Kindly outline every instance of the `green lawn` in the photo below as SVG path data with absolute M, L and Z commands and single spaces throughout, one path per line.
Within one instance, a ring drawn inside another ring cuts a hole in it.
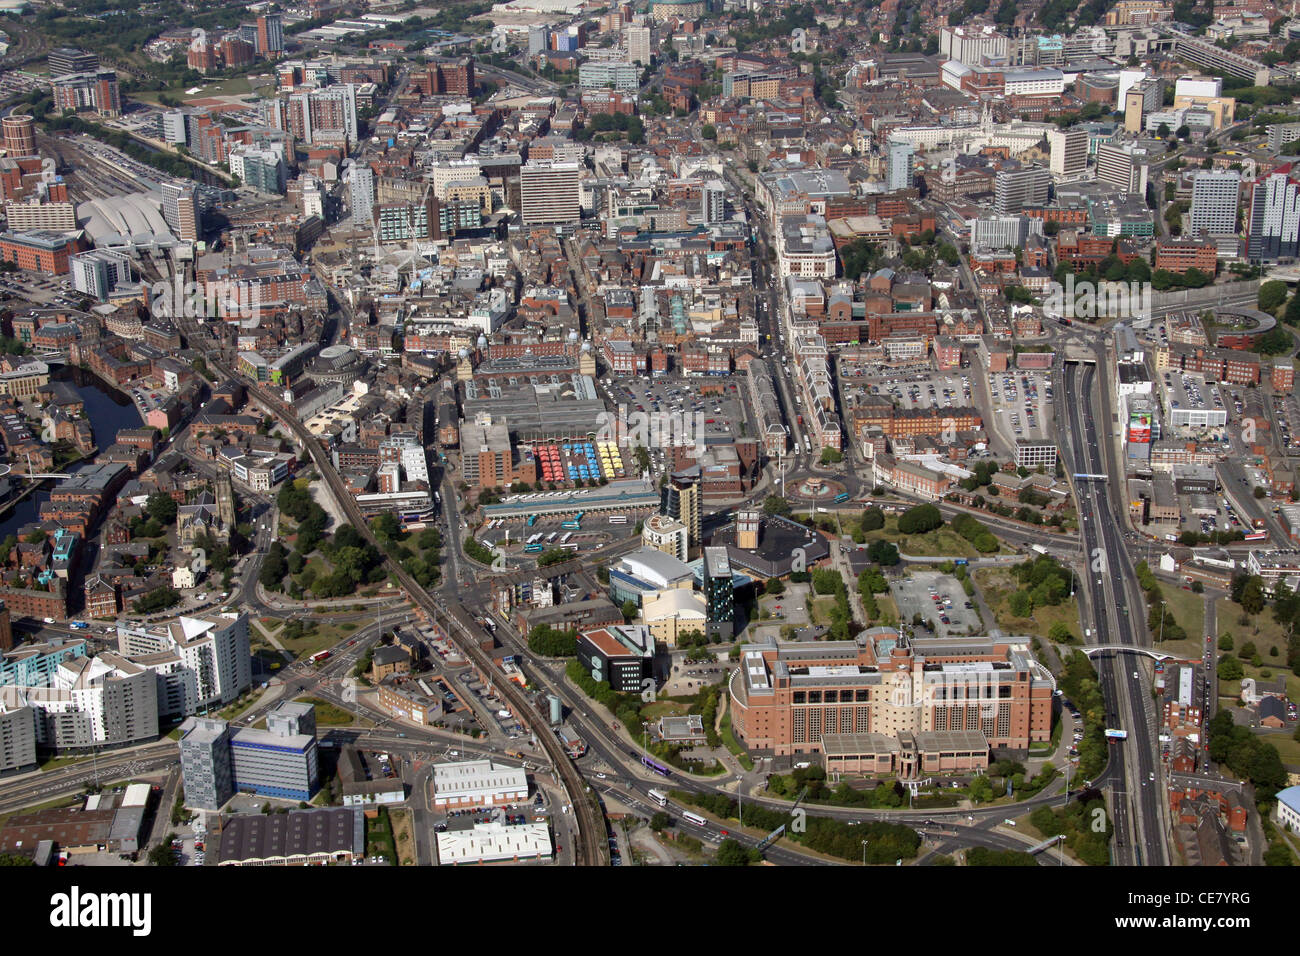
M 746 750 L 739 742 L 734 734 L 731 723 L 731 715 L 729 711 L 722 718 L 720 735 L 723 742 L 730 752 L 735 755 L 743 767 L 747 770 L 753 770 L 753 761 Z
M 1300 767 L 1300 743 L 1293 738 L 1294 730 L 1289 728 L 1283 731 L 1276 731 L 1258 734 L 1262 739 L 1276 748 L 1283 763 L 1290 768 Z
M 314 705 L 317 724 L 323 726 L 343 726 L 350 725 L 353 721 L 353 715 L 347 711 L 327 701 L 314 697 L 299 697 L 296 701 Z
M 195 84 L 181 83 L 162 91 L 148 91 L 130 94 L 130 98 L 156 105 L 159 105 L 159 96 L 163 93 L 187 102 L 191 100 L 220 96 L 244 96 L 252 93 L 253 89 L 247 77 L 235 77 L 215 83 L 200 82 Z M 202 92 L 190 95 L 186 90 L 201 86 Z
M 329 624 L 307 618 L 304 622 L 307 628 L 303 636 L 293 639 L 287 639 L 281 632 L 276 639 L 298 659 L 304 658 L 333 646 L 343 640 L 356 626 Z
M 39 768 L 43 771 L 48 771 L 57 769 L 80 762 L 90 762 L 93 756 L 88 754 L 86 755 L 74 755 L 55 757 L 52 756 L 45 759 L 38 759 Z
M 977 585 L 995 616 L 997 625 L 1008 633 L 1016 635 L 1035 635 L 1045 639 L 1054 623 L 1063 623 L 1075 636 L 1082 636 L 1077 599 L 1067 599 L 1059 605 L 1035 607 L 1029 618 L 1021 618 L 1012 614 L 1009 605 L 1009 597 L 1019 586 L 1011 572 L 1000 568 L 981 568 L 975 570 L 973 576 Z
M 646 704 L 640 711 L 642 720 L 649 722 L 656 721 L 664 716 L 683 716 L 689 713 L 689 705 L 669 700 L 656 700 L 655 702 Z
M 1234 637 L 1238 649 L 1247 641 L 1253 642 L 1266 667 L 1276 671 L 1284 666 L 1287 644 L 1286 628 L 1278 624 L 1269 608 L 1254 616 L 1247 616 L 1248 624 L 1241 624 L 1244 612 L 1226 596 L 1219 599 L 1216 608 L 1218 634 L 1229 633 Z M 1269 650 L 1274 647 L 1278 649 L 1278 657 L 1271 657 Z
M 814 625 L 831 625 L 831 612 L 837 602 L 833 596 L 823 596 L 814 598 L 809 608 L 810 618 Z

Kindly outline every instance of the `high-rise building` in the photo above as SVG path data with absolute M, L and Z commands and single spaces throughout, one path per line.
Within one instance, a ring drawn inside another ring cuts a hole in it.
M 229 704 L 250 688 L 252 683 L 248 616 L 241 614 L 236 617 L 180 617 L 176 622 L 157 629 L 122 625 L 118 626 L 118 646 L 120 652 L 153 671 L 158 682 L 158 712 L 165 717 L 184 717 L 208 708 Z
M 228 159 L 231 173 L 244 184 L 263 192 L 283 195 L 286 187 L 286 175 L 282 151 L 250 145 L 240 145 L 230 151 Z
M 1076 126 L 1060 130 L 1054 130 L 1049 133 L 1050 155 L 1050 171 L 1056 176 L 1070 176 L 1083 172 L 1087 167 L 1090 133 L 1086 128 Z
M 266 14 L 257 17 L 257 29 L 256 52 L 260 55 L 269 58 L 275 58 L 284 50 L 284 40 L 281 14 Z
M 663 514 L 653 514 L 646 518 L 642 527 L 642 544 L 685 562 L 688 556 L 688 530 L 680 520 Z
M 2 602 L 0 602 L 0 651 L 7 651 L 13 648 L 13 638 L 10 614 L 7 606 Z
M 1025 207 L 1043 205 L 1048 202 L 1051 180 L 1051 174 L 1047 168 L 1039 165 L 1021 165 L 1017 163 L 1006 165 L 995 174 L 995 211 L 1002 216 L 1016 214 Z
M 636 92 L 640 85 L 641 72 L 633 63 L 613 61 L 609 62 L 591 61 L 582 64 L 579 69 L 579 84 L 582 90 L 612 88 L 628 92 Z
M 699 475 L 673 474 L 661 490 L 661 504 L 660 513 L 678 520 L 688 529 L 689 543 L 693 545 L 700 542 L 702 530 L 702 499 Z
M 356 143 L 358 135 L 356 89 L 354 84 L 342 84 L 290 94 L 284 111 L 272 111 L 273 122 L 287 123 L 288 131 L 301 141 L 310 144 L 329 143 L 333 144 Z
M 188 720 L 182 730 L 180 753 L 185 805 L 192 809 L 216 811 L 231 799 L 235 793 L 229 729 L 226 720 L 194 717 Z
M 47 60 L 50 78 L 79 73 L 93 72 L 99 70 L 99 58 L 97 54 L 74 48 L 62 47 L 49 52 Z
M 1193 192 L 1189 218 L 1189 234 L 1234 235 L 1238 232 L 1237 223 L 1241 176 L 1238 170 L 1205 170 L 1195 173 L 1193 180 Z
M 718 179 L 704 183 L 701 193 L 701 204 L 702 218 L 705 225 L 717 223 L 724 221 L 726 209 L 726 189 L 724 183 Z
M 122 253 L 107 249 L 96 249 L 71 257 L 70 270 L 74 289 L 84 294 L 93 296 L 101 301 L 106 301 L 114 289 L 131 281 L 130 257 Z
M 267 716 L 267 730 L 243 729 L 236 733 L 231 740 L 234 786 L 237 791 L 251 791 L 255 794 L 302 801 L 309 801 L 319 787 L 319 770 L 317 741 L 314 735 L 314 715 L 311 721 L 313 733 L 291 732 L 306 727 L 305 722 L 295 714 L 289 714 L 282 720 L 280 711 L 301 706 L 285 702 Z
M 623 39 L 628 61 L 646 66 L 650 66 L 652 53 L 652 32 L 649 26 L 630 25 L 623 28 Z
M 227 69 L 244 67 L 253 64 L 256 54 L 254 45 L 245 40 L 237 33 L 230 33 L 222 38 L 219 48 L 224 67 Z
M 24 703 L 19 693 L 0 690 L 0 776 L 36 769 L 36 747 L 35 710 Z
M 1300 254 L 1300 181 L 1296 176 L 1293 164 L 1289 163 L 1276 168 L 1253 184 L 1248 239 L 1248 257 L 1251 262 L 1271 261 Z
M 1137 81 L 1125 91 L 1123 105 L 1125 116 L 1125 131 L 1138 134 L 1144 130 L 1146 115 L 1160 109 L 1163 103 L 1164 82 L 1161 78 L 1151 77 Z
M 36 155 L 36 148 L 34 118 L 26 114 L 13 114 L 3 118 L 3 145 L 9 157 Z
M 188 141 L 188 127 L 187 114 L 181 110 L 171 110 L 160 113 L 158 117 L 158 135 L 161 140 L 171 145 L 186 145 Z
M 283 736 L 304 735 L 315 735 L 317 726 L 314 706 L 308 703 L 294 702 L 283 702 L 267 715 L 267 729 L 273 733 Z
M 116 72 L 112 70 L 100 70 L 91 72 L 77 73 L 60 76 L 51 81 L 55 109 L 76 111 L 93 110 L 103 116 L 115 117 L 121 114 L 121 97 Z
M 914 148 L 910 142 L 898 140 L 892 140 L 888 142 L 886 190 L 892 192 L 912 188 L 914 180 L 915 162 Z
M 725 640 L 734 636 L 735 624 L 735 606 L 734 587 L 728 552 L 726 546 L 704 547 L 704 589 L 707 607 L 706 614 L 707 627 L 710 635 L 718 634 Z
M 375 176 L 369 164 L 358 163 L 351 166 L 349 172 L 349 200 L 353 222 L 369 225 L 372 221 L 375 197 Z
M 1125 192 L 1144 195 L 1147 182 L 1147 152 L 1131 144 L 1120 144 L 1102 143 L 1097 147 L 1096 176 L 1097 181 L 1108 183 Z
M 576 224 L 581 219 L 580 168 L 576 162 L 530 161 L 521 168 L 521 220 L 525 225 L 540 224 Z
M 1273 154 L 1280 153 L 1284 146 L 1300 138 L 1300 123 L 1290 123 L 1286 124 L 1272 124 L 1267 127 L 1268 145 L 1269 152 Z
M 196 36 L 190 43 L 187 53 L 187 66 L 191 69 L 205 74 L 218 69 L 218 47 L 207 40 L 205 36 Z
M 162 187 L 162 211 L 164 220 L 171 229 L 176 238 L 184 242 L 196 242 L 199 237 L 200 216 L 196 192 L 193 186 L 181 183 L 164 183 Z
M 548 28 L 544 26 L 531 26 L 529 32 L 528 53 L 530 57 L 548 51 L 550 44 L 550 37 Z

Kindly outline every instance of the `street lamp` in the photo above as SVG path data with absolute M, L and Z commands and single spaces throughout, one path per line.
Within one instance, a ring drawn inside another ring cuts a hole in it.
M 861 843 L 863 850 L 863 862 L 862 864 L 865 868 L 866 864 L 866 852 L 869 840 L 863 839 Z

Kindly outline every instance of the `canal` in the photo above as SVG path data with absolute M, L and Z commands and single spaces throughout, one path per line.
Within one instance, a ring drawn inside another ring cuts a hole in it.
M 74 387 L 84 401 L 84 414 L 90 423 L 96 447 L 102 449 L 112 444 L 118 431 L 125 428 L 142 427 L 143 422 L 136 407 L 128 396 L 104 383 L 93 374 L 77 367 L 67 365 L 55 368 L 51 376 L 52 380 L 67 382 Z M 40 504 L 49 499 L 49 489 L 53 482 L 46 481 L 40 490 L 21 501 L 0 520 L 0 539 L 17 532 L 18 528 L 39 518 Z

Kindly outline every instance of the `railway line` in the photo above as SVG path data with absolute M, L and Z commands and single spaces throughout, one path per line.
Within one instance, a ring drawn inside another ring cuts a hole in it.
M 580 837 L 575 858 L 579 865 L 608 865 L 608 853 L 605 823 L 596 803 L 588 797 L 589 789 L 548 726 L 533 728 L 540 719 L 520 688 L 508 681 L 500 681 L 498 691 L 517 716 L 534 734 L 554 766 L 569 795 Z M 275 414 L 283 426 L 290 430 L 307 451 L 347 518 L 362 535 L 382 553 L 382 549 L 353 498 L 347 491 L 321 446 L 304 426 L 284 408 L 284 404 L 257 384 L 238 374 L 215 358 L 209 358 L 209 364 L 226 377 L 244 382 L 249 393 Z M 449 623 L 448 634 L 462 652 L 484 673 L 491 673 L 494 663 L 481 646 L 482 639 L 488 636 L 467 613 L 450 603 L 445 608 L 394 560 L 385 555 L 387 568 L 405 590 L 410 599 L 434 620 L 441 618 Z M 184 323 L 188 336 L 203 336 L 191 319 Z

